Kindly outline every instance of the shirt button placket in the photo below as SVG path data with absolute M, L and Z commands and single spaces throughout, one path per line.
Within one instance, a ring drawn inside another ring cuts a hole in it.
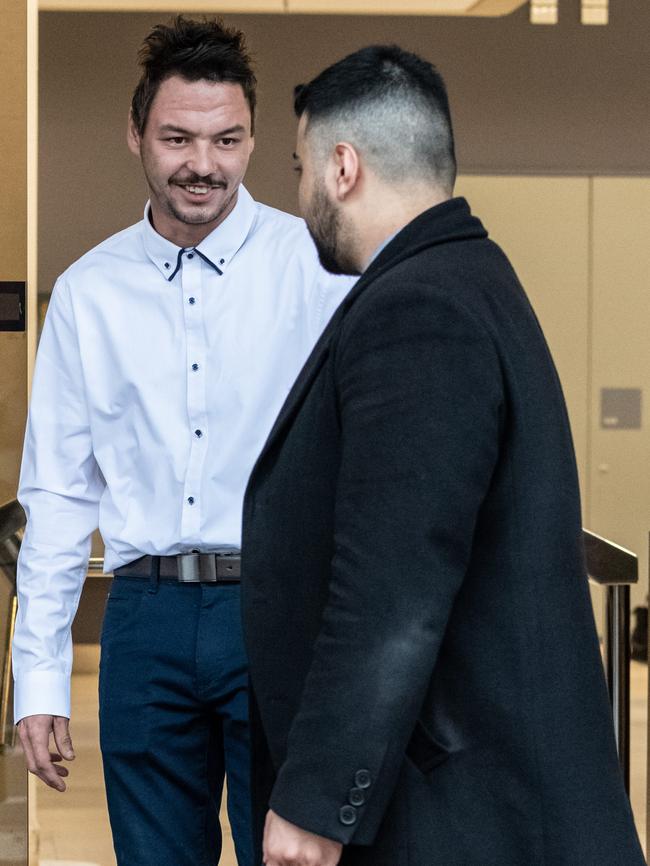
M 182 274 L 183 308 L 188 362 L 186 368 L 188 422 L 191 439 L 188 463 L 186 468 L 181 532 L 183 544 L 191 544 L 199 540 L 201 524 L 201 510 L 200 485 L 207 444 L 207 424 L 203 376 L 201 374 L 205 363 L 206 349 L 203 323 L 202 296 L 202 260 L 190 251 L 183 255 Z

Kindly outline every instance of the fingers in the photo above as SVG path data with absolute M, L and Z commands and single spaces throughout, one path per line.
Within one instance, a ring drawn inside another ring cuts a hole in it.
M 74 760 L 75 755 L 69 729 L 69 719 L 65 717 L 55 716 L 53 724 L 54 738 L 56 746 L 61 755 L 67 760 Z
M 58 762 L 63 760 L 62 756 L 57 753 L 50 752 L 50 757 L 52 761 L 55 766 L 55 769 L 59 776 L 63 777 L 67 777 L 69 774 L 69 770 L 64 766 L 59 765 Z
M 342 847 L 340 843 L 304 830 L 285 820 L 271 810 L 266 815 L 263 843 L 263 856 L 265 866 L 338 866 L 342 852 Z
M 33 751 L 30 740 L 25 731 L 25 720 L 21 720 L 18 724 L 17 728 L 24 754 L 27 767 L 30 773 L 36 773 L 36 764 Z
M 46 715 L 36 715 L 27 717 L 19 722 L 18 727 L 19 736 L 24 750 L 28 770 L 39 778 L 47 785 L 62 792 L 67 788 L 63 779 L 69 772 L 63 767 L 57 765 L 61 757 L 58 753 L 51 753 L 49 749 L 49 738 L 54 726 L 54 717 Z

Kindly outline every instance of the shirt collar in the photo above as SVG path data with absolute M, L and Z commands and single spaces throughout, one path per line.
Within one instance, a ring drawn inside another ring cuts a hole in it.
M 400 232 L 399 228 L 398 230 L 389 235 L 375 250 L 368 261 L 365 266 L 364 271 L 368 269 L 370 265 L 380 254 L 396 236 Z
M 244 186 L 240 185 L 235 206 L 227 218 L 194 248 L 182 248 L 161 236 L 154 228 L 150 219 L 150 202 L 145 206 L 143 226 L 143 240 L 146 253 L 153 263 L 167 280 L 171 281 L 182 265 L 182 255 L 185 250 L 194 249 L 204 261 L 220 274 L 224 272 L 245 241 L 255 218 L 256 209 L 255 202 Z

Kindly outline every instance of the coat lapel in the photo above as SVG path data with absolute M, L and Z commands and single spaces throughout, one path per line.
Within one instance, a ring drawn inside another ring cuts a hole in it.
M 331 341 L 336 331 L 349 306 L 349 300 L 364 278 L 362 277 L 353 287 L 334 313 L 299 374 L 280 411 L 257 461 L 253 473 L 280 435 L 282 431 L 297 411 L 315 378 L 328 357 Z
M 302 369 L 279 414 L 256 463 L 251 477 L 298 410 L 312 383 L 328 357 L 331 342 L 347 312 L 370 284 L 401 261 L 424 249 L 446 242 L 488 237 L 479 219 L 472 216 L 464 198 L 454 198 L 423 213 L 396 235 L 359 279 L 336 310 Z

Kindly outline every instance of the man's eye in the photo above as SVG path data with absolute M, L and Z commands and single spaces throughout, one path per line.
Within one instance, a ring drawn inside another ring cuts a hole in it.
M 298 165 L 294 165 L 296 166 L 293 166 L 293 171 L 299 174 L 299 175 L 302 174 L 302 167 Z
M 180 145 L 186 142 L 186 138 L 185 137 L 177 136 L 173 136 L 175 137 L 170 137 L 165 140 L 168 142 L 176 145 Z
M 238 140 L 234 138 L 226 137 L 228 138 L 222 138 L 220 141 L 221 144 L 228 147 L 232 146 L 236 144 Z

